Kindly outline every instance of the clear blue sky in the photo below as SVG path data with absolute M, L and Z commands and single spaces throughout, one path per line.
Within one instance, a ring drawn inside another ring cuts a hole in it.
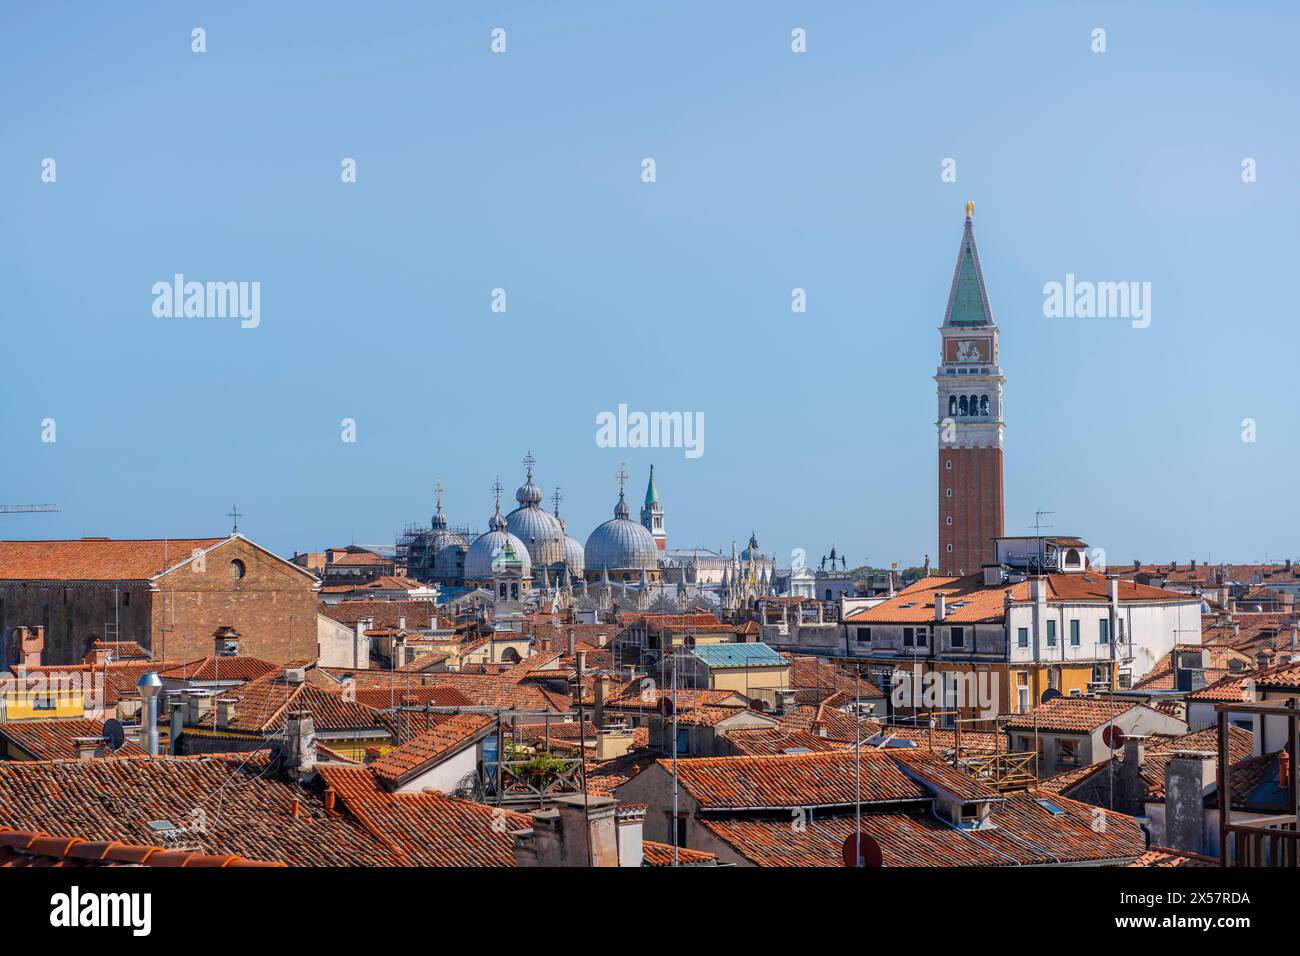
M 1117 560 L 1276 559 L 1296 553 L 1296 267 L 1300 200 L 1296 6 L 1289 4 L 391 3 L 7 4 L 0 16 L 0 306 L 4 314 L 0 503 L 57 502 L 63 514 L 0 518 L 3 537 L 198 535 L 229 530 L 225 512 L 237 501 L 249 536 L 279 551 L 389 541 L 406 520 L 428 520 L 438 473 L 451 520 L 485 526 L 497 475 L 512 493 L 531 445 L 544 491 L 563 485 L 569 530 L 581 540 L 612 511 L 618 462 L 626 459 L 634 508 L 654 462 L 672 545 L 728 546 L 756 529 L 764 548 L 821 556 L 835 540 L 852 561 L 916 563 L 936 551 L 934 366 L 966 199 L 976 200 L 975 227 L 1007 371 L 1006 522 L 1009 533 L 1030 527 L 1037 507 Z M 191 279 L 261 281 L 262 326 L 153 317 L 151 286 L 179 271 Z M 625 401 L 633 409 L 703 411 L 706 454 L 596 447 L 594 416 Z M 1151 281 L 1153 322 L 1044 319 L 1042 285 L 1071 273 L 1085 279 Z M 488 33 L 505 27 L 509 52 L 492 56 Z M 791 314 L 790 289 L 807 288 L 808 313 Z M 340 183 L 342 158 L 357 158 L 359 183 Z M 507 289 L 508 313 L 489 311 L 491 288 Z M 640 182 L 641 158 L 656 158 L 658 183 Z M 792 28 L 807 29 L 808 53 L 790 52 Z M 207 54 L 189 50 L 194 26 L 207 29 Z M 1242 158 L 1258 161 L 1258 183 L 1241 183 Z M 57 160 L 57 184 L 39 181 L 44 157 Z M 1092 28 L 1107 30 L 1107 53 L 1090 52 Z M 957 159 L 958 182 L 940 182 L 943 158 Z M 357 420 L 358 442 L 340 441 L 342 418 Z M 57 420 L 57 443 L 40 441 L 44 418 Z M 1257 420 L 1258 441 L 1240 440 L 1244 417 Z

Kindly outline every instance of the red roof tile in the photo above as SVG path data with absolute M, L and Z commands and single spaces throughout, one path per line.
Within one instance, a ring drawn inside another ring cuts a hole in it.
M 117 581 L 148 580 L 165 570 L 190 559 L 194 550 L 205 550 L 227 539 L 221 538 L 177 539 L 113 540 L 103 538 L 85 538 L 77 540 L 18 541 L 0 541 L 0 580 L 78 580 Z

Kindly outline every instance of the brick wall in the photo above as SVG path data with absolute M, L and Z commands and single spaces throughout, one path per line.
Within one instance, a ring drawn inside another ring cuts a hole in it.
M 994 538 L 1003 535 L 1002 449 L 996 448 L 941 448 L 938 457 L 939 546 L 938 565 L 941 573 L 946 575 L 967 574 L 979 571 L 982 565 L 994 561 Z M 950 526 L 946 519 L 950 515 L 953 519 Z
M 205 657 L 213 653 L 213 631 L 219 626 L 231 625 L 241 633 L 239 654 L 278 663 L 317 657 L 317 599 L 312 580 L 299 570 L 236 537 L 207 554 L 201 568 L 193 562 L 160 578 L 152 607 L 152 648 L 154 656 L 181 662 Z M 243 576 L 238 578 L 231 568 L 234 561 L 243 562 Z

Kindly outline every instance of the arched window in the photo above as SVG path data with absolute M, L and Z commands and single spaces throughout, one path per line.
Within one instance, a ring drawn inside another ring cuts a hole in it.
M 950 394 L 949 401 L 949 417 L 956 417 L 958 408 L 958 401 L 956 396 Z
M 825 592 L 825 601 L 832 601 L 832 592 L 829 588 Z
M 979 397 L 976 395 L 970 395 L 969 400 L 970 415 L 975 416 L 979 414 Z
M 981 396 L 980 403 L 980 414 L 986 417 L 989 413 L 989 398 L 987 394 Z
M 959 412 L 960 416 L 964 417 L 968 415 L 968 400 L 966 396 L 961 396 L 959 404 Z

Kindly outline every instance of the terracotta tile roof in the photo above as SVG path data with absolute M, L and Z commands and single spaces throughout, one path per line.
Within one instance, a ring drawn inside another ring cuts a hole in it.
M 0 868 L 59 866 L 64 867 L 107 866 L 198 867 L 244 867 L 283 866 L 283 863 L 260 863 L 233 854 L 213 855 L 187 850 L 169 850 L 162 847 L 129 844 L 111 840 L 93 842 L 74 837 L 56 836 L 40 831 L 21 831 L 0 825 Z
M 1005 723 L 1005 729 L 1021 731 L 1037 729 L 1044 732 L 1061 733 L 1088 733 L 1132 710 L 1146 705 L 1130 700 L 1062 696 L 1041 704 L 1026 713 L 1016 715 Z
M 511 831 L 532 828 L 532 818 L 514 812 L 433 792 L 391 793 L 380 788 L 369 768 L 324 766 L 318 768 L 326 784 L 335 790 L 346 811 L 387 847 L 405 866 L 515 866 Z
M 332 604 L 319 604 L 319 612 L 341 624 L 353 626 L 359 621 L 371 619 L 375 628 L 397 627 L 400 620 L 405 617 L 406 628 L 424 630 L 437 629 L 436 605 L 429 601 L 399 601 L 350 600 Z
M 633 624 L 643 621 L 651 627 L 663 627 L 683 629 L 719 628 L 723 626 L 721 621 L 713 614 L 704 612 L 684 614 L 668 613 L 637 613 L 629 614 L 625 620 L 625 624 Z
M 383 730 L 375 709 L 359 703 L 345 701 L 340 692 L 322 689 L 307 681 L 293 686 L 285 682 L 282 675 L 278 673 L 263 677 L 232 689 L 223 695 L 236 700 L 234 717 L 225 730 L 248 733 L 265 733 L 283 730 L 289 711 L 309 711 L 316 731 L 333 731 L 370 729 Z
M 0 737 L 6 738 L 36 760 L 77 759 L 76 737 L 102 737 L 104 723 L 100 720 L 76 719 L 18 721 L 0 723 Z M 143 751 L 134 743 L 127 741 L 119 751 L 119 755 L 143 755 Z
M 235 656 L 210 656 L 202 659 L 160 670 L 160 676 L 168 679 L 196 681 L 251 681 L 273 672 L 282 671 L 282 666 L 259 658 Z
M 1128 864 L 1129 867 L 1158 867 L 1162 868 L 1177 867 L 1219 867 L 1218 860 L 1203 855 L 1154 846 L 1136 860 Z
M 93 648 L 109 651 L 114 658 L 119 660 L 127 658 L 150 658 L 150 652 L 134 641 L 105 641 L 97 639 L 92 642 Z
M 13 666 L 13 677 L 0 676 L 0 688 L 39 689 L 74 680 L 87 682 L 79 686 L 97 688 L 102 682 L 103 698 L 101 703 L 105 709 L 113 709 L 122 697 L 137 697 L 136 685 L 141 675 L 147 672 L 174 666 L 168 662 L 129 660 L 97 665 L 57 665 L 34 667 Z
M 455 672 L 434 672 L 424 674 L 427 683 L 433 686 L 453 687 L 476 705 L 506 709 L 515 708 L 530 710 L 560 712 L 568 710 L 569 704 L 566 696 L 552 694 L 532 684 L 520 682 L 509 675 L 481 674 L 471 674 Z
M 585 779 L 589 794 L 606 796 L 611 795 L 615 789 L 634 777 L 648 767 L 656 764 L 660 758 L 660 753 L 646 748 L 631 750 L 622 756 L 603 761 L 593 760 L 590 754 L 584 754 Z
M 1154 799 L 1163 799 L 1165 771 L 1174 751 L 1183 750 L 1217 751 L 1217 727 L 1210 727 L 1200 731 L 1176 737 L 1165 737 L 1148 740 L 1140 771 L 1148 796 Z M 1112 767 L 1114 773 L 1121 773 L 1125 763 L 1124 751 L 1120 751 L 1105 760 L 1086 766 L 1072 769 L 1044 780 L 1041 785 L 1043 790 L 1069 795 L 1078 784 Z M 1253 749 L 1253 735 L 1248 731 L 1229 725 L 1229 760 L 1234 763 L 1249 758 Z
M 425 770 L 478 737 L 487 729 L 495 726 L 496 722 L 491 716 L 477 714 L 439 715 L 432 723 L 432 729 L 420 733 L 371 764 L 370 768 L 377 778 L 393 786 L 398 786 L 409 777 Z
M 85 538 L 77 540 L 18 541 L 0 541 L 0 580 L 25 580 L 134 581 L 149 580 L 168 568 L 189 560 L 194 549 L 205 550 L 227 539 L 221 538 L 180 539 L 112 540 L 104 538 Z
M 920 579 L 878 605 L 855 612 L 844 619 L 845 624 L 893 623 L 925 623 L 934 621 L 935 594 L 944 594 L 946 603 L 945 623 L 952 624 L 994 622 L 1004 619 L 1006 595 L 1015 603 L 1029 602 L 1030 598 L 1030 581 L 984 586 L 982 572 L 961 577 L 935 576 Z M 1096 573 L 1085 572 L 1044 575 L 1048 603 L 1090 601 L 1104 603 L 1108 601 L 1106 576 Z M 1191 602 L 1197 600 L 1189 595 L 1121 580 L 1118 584 L 1120 602 L 1163 601 Z
M 964 751 L 983 753 L 1006 752 L 1006 743 L 1000 734 L 963 730 L 959 738 L 955 730 L 939 727 L 931 729 L 926 726 L 886 724 L 881 726 L 880 733 L 883 737 L 914 741 L 919 748 L 949 753 L 959 747 Z
M 934 751 L 928 750 L 901 748 L 887 751 L 889 757 L 902 767 L 908 776 L 920 780 L 932 788 L 940 790 L 964 801 L 999 801 L 1003 798 L 1000 792 L 963 770 L 938 757 Z
M 832 694 L 842 691 L 850 703 L 859 695 L 863 698 L 884 697 L 883 691 L 869 681 L 860 678 L 855 682 L 855 677 L 838 664 L 803 655 L 785 654 L 791 663 L 788 685 L 796 691 L 795 699 L 797 704 L 816 704 Z
M 652 867 L 673 867 L 673 847 L 669 844 L 665 844 L 649 841 L 643 841 L 642 850 L 645 863 Z M 677 847 L 677 860 L 679 866 L 715 865 L 717 859 L 715 854 L 683 847 Z
M 1277 665 L 1255 676 L 1257 686 L 1261 688 L 1296 689 L 1300 687 L 1300 664 L 1288 661 Z
M 1235 673 L 1241 673 L 1241 668 L 1253 669 L 1255 665 L 1253 658 L 1228 646 L 1220 644 L 1202 644 L 1198 645 L 1179 645 L 1159 659 L 1152 668 L 1134 687 L 1140 690 L 1176 690 L 1176 674 L 1173 666 L 1174 654 L 1201 651 L 1208 655 L 1208 665 L 1203 673 L 1207 685 Z M 1239 667 L 1238 671 L 1229 671 L 1229 662 L 1235 662 Z
M 328 813 L 317 795 L 290 785 L 270 770 L 268 756 L 264 753 L 216 755 L 189 758 L 151 757 L 42 762 L 0 762 L 0 819 L 17 828 L 94 841 L 116 841 L 149 846 L 159 839 L 149 821 L 167 821 L 179 827 L 192 827 L 195 808 L 202 808 L 206 819 L 203 830 L 186 832 L 186 843 L 203 853 L 220 856 L 234 854 L 251 859 L 295 865 L 340 866 L 393 865 L 399 861 L 381 843 L 351 822 Z
M 678 784 L 695 799 L 703 811 L 776 808 L 842 806 L 856 803 L 854 754 L 838 751 L 829 753 L 677 759 Z M 862 753 L 862 800 L 870 802 L 926 800 L 931 796 L 929 791 L 903 773 L 895 762 L 882 753 Z M 660 759 L 660 764 L 671 773 L 671 761 Z
M 1129 862 L 1145 853 L 1145 836 L 1131 816 L 1108 812 L 1106 832 L 1093 831 L 1093 806 L 1031 790 L 1012 793 L 991 812 L 995 827 L 975 830 L 958 830 L 924 811 L 885 814 L 863 813 L 861 830 L 874 838 L 881 847 L 884 866 L 988 867 L 1024 864 Z M 794 830 L 787 815 L 771 819 L 703 817 L 701 824 L 749 863 L 761 866 L 800 866 L 843 867 L 842 844 L 856 829 L 853 812 L 827 816 L 811 815 L 804 832 Z M 1054 813 L 1036 801 L 1047 796 L 1060 812 Z
M 831 741 L 806 731 L 781 728 L 762 728 L 758 729 L 730 731 L 725 736 L 727 742 L 738 755 L 747 756 L 766 754 L 780 754 L 800 751 L 824 752 L 842 749 L 843 743 Z
M 430 686 L 408 686 L 400 684 L 395 684 L 389 687 L 378 686 L 372 687 L 357 687 L 354 691 L 356 702 L 372 708 L 385 709 L 401 706 L 423 706 L 448 707 L 471 706 L 473 702 L 463 692 L 454 687 L 444 685 Z

